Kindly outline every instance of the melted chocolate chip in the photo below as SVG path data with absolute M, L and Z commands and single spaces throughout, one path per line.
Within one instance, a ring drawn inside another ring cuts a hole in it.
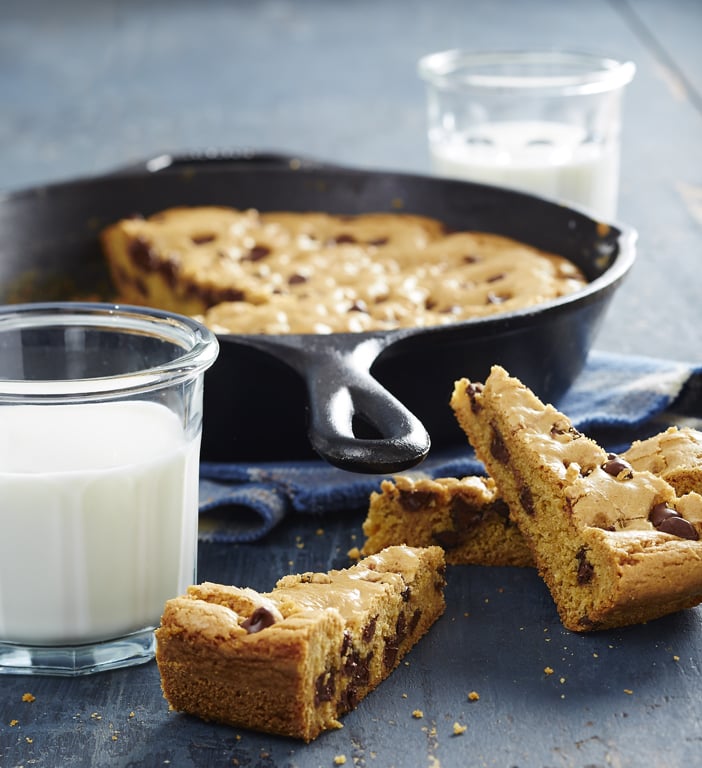
M 157 268 L 159 261 L 157 253 L 154 251 L 149 241 L 141 236 L 137 236 L 129 242 L 127 250 L 131 260 L 138 267 L 147 271 L 151 271 Z
M 250 634 L 256 633 L 274 624 L 275 622 L 275 618 L 271 612 L 266 608 L 262 606 L 254 610 L 254 612 L 240 625 Z
M 471 264 L 476 263 L 480 261 L 480 259 L 477 255 L 468 254 L 463 257 L 463 262 L 469 264 Z
M 420 608 L 417 608 L 413 613 L 413 614 L 408 625 L 408 634 L 411 635 L 415 632 L 422 615 L 422 612 Z
M 649 514 L 649 520 L 656 529 L 667 519 L 673 517 L 680 517 L 679 513 L 674 509 L 668 506 L 664 503 L 659 503 L 652 508 Z
M 452 498 L 449 507 L 449 513 L 452 521 L 456 529 L 464 530 L 477 526 L 483 520 L 484 507 L 480 505 L 476 505 L 472 500 L 462 495 L 458 494 Z
M 316 707 L 322 702 L 330 701 L 333 699 L 335 691 L 335 676 L 333 672 L 323 673 L 319 675 L 315 682 L 315 691 L 314 700 Z
M 664 503 L 659 503 L 653 507 L 649 515 L 649 519 L 653 526 L 659 531 L 682 538 L 690 540 L 699 540 L 698 530 L 688 521 L 681 517 L 677 511 L 668 506 Z
M 493 283 L 504 279 L 507 276 L 503 273 L 498 273 L 487 278 L 486 282 L 491 283 Z
M 607 459 L 602 466 L 602 468 L 606 473 L 615 477 L 619 477 L 621 473 L 625 473 L 620 479 L 631 479 L 633 476 L 633 468 L 626 460 L 615 454 L 609 452 Z
M 389 237 L 379 237 L 367 241 L 368 245 L 375 246 L 379 246 L 386 245 L 389 241 Z
M 406 617 L 404 612 L 400 612 L 396 621 L 395 636 L 398 642 L 400 642 L 406 637 L 407 633 L 407 624 Z
M 290 285 L 303 284 L 307 282 L 308 278 L 298 273 L 296 273 L 291 275 L 288 279 L 288 284 Z
M 532 492 L 529 487 L 524 485 L 520 488 L 519 495 L 519 501 L 527 515 L 532 516 L 536 513 Z
M 473 413 L 478 413 L 482 406 L 478 403 L 477 396 L 481 394 L 484 388 L 482 384 L 478 382 L 475 383 L 469 382 L 466 387 L 466 393 L 469 399 Z
M 392 669 L 395 665 L 397 661 L 399 648 L 398 648 L 395 637 L 388 640 L 383 652 L 383 661 L 384 667 L 388 670 Z
M 493 457 L 502 464 L 506 465 L 509 461 L 509 454 L 501 434 L 497 428 L 493 424 L 492 429 L 492 438 L 490 446 L 490 451 Z
M 362 629 L 362 638 L 364 642 L 369 643 L 372 639 L 375 633 L 377 622 L 377 615 L 370 620 L 370 622 Z
M 352 639 L 351 634 L 349 630 L 345 630 L 343 634 L 342 644 L 341 649 L 341 657 L 346 656 L 349 651 L 351 647 L 351 643 Z
M 401 593 L 401 597 L 403 601 L 404 602 L 408 602 L 411 596 L 411 589 L 409 586 L 405 586 Z
M 699 535 L 695 527 L 688 521 L 681 517 L 671 517 L 662 521 L 656 530 L 689 540 L 699 540 Z
M 413 512 L 428 508 L 436 498 L 436 494 L 431 491 L 409 490 L 399 490 L 399 503 L 406 511 Z
M 352 244 L 357 242 L 357 239 L 351 234 L 346 233 L 342 233 L 333 238 L 331 241 L 332 244 Z
M 216 235 L 212 233 L 202 233 L 191 236 L 191 240 L 195 245 L 199 245 L 208 243 L 213 241 L 216 239 Z
M 590 583 L 594 575 L 594 566 L 588 561 L 586 556 L 587 552 L 586 548 L 582 547 L 576 555 L 577 567 L 577 580 L 578 584 L 582 585 Z
M 465 536 L 454 530 L 448 529 L 432 531 L 431 535 L 434 543 L 446 550 L 456 549 L 464 540 Z
M 263 259 L 271 253 L 271 249 L 267 245 L 256 244 L 249 250 L 247 254 L 242 257 L 242 260 L 247 261 L 256 262 Z

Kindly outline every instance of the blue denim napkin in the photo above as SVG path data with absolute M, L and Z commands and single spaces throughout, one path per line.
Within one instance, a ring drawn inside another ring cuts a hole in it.
M 310 460 L 251 464 L 202 462 L 200 473 L 200 537 L 201 541 L 250 542 L 262 538 L 288 514 L 318 514 L 321 521 L 325 513 L 339 514 L 367 509 L 370 492 L 378 489 L 383 477 L 346 472 L 321 461 Z M 594 351 L 589 356 L 584 369 L 568 392 L 558 403 L 558 408 L 570 418 L 575 426 L 596 439 L 609 450 L 622 450 L 634 440 L 655 434 L 671 424 L 681 424 L 702 415 L 702 366 L 654 358 L 617 355 Z M 459 477 L 484 471 L 467 443 L 434 453 L 412 472 L 435 478 L 445 476 Z

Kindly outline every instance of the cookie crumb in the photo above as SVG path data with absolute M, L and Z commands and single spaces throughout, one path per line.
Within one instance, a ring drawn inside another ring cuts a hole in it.
M 467 697 L 469 701 L 478 701 L 480 698 L 479 694 L 475 691 L 470 691 Z
M 673 659 L 676 663 L 677 662 L 680 660 L 680 657 L 677 655 L 673 655 Z
M 412 717 L 416 718 L 414 719 L 419 719 L 423 718 L 424 714 L 422 710 L 416 709 L 412 712 Z
M 28 692 L 22 695 L 22 701 L 25 702 L 34 702 L 37 698 L 32 694 Z
M 549 667 L 551 666 L 546 666 L 543 671 L 545 675 L 552 675 L 554 672 L 553 668 Z
M 633 695 L 633 690 L 631 689 L 624 689 L 624 693 L 628 695 Z
M 458 722 L 454 722 L 452 730 L 453 735 L 456 736 L 463 734 L 467 730 L 467 726 L 459 723 Z
M 333 760 L 334 764 L 337 765 L 344 765 L 346 762 L 346 756 L 342 754 L 338 755 L 336 755 Z
M 19 726 L 19 720 L 15 719 L 12 719 L 9 724 L 11 728 L 12 727 L 16 727 L 18 724 Z
M 358 547 L 353 547 L 347 552 L 347 556 L 351 559 L 356 561 L 361 559 L 361 553 Z

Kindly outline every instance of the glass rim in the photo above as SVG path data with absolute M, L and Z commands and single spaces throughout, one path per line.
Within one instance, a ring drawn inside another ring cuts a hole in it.
M 80 328 L 150 335 L 180 347 L 184 351 L 168 361 L 134 371 L 97 377 L 79 377 L 67 379 L 17 379 L 0 377 L 0 401 L 36 403 L 100 400 L 159 389 L 195 377 L 214 363 L 219 351 L 219 345 L 216 335 L 204 325 L 190 317 L 151 308 L 120 304 L 81 302 L 47 302 L 0 306 L 0 336 L 6 332 L 46 328 Z
M 417 67 L 419 76 L 428 83 L 443 89 L 466 87 L 490 89 L 513 89 L 522 91 L 551 90 L 573 93 L 596 93 L 610 91 L 624 86 L 633 80 L 636 69 L 634 62 L 629 60 L 620 61 L 616 59 L 589 53 L 561 51 L 472 51 L 456 48 L 428 54 L 420 58 Z M 559 64 L 568 67 L 578 67 L 578 71 L 551 74 L 544 70 L 541 74 L 519 71 L 526 65 L 539 65 L 543 67 L 554 67 Z M 514 71 L 501 73 L 486 73 L 479 70 L 488 65 L 512 66 Z

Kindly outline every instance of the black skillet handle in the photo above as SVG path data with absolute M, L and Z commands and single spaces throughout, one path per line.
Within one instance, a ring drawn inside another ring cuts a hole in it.
M 236 341 L 262 350 L 289 364 L 306 380 L 310 413 L 308 436 L 313 449 L 330 464 L 349 471 L 376 474 L 390 474 L 411 468 L 426 458 L 430 448 L 430 437 L 420 420 L 370 374 L 370 367 L 388 342 L 384 337 L 350 333 L 326 335 L 257 336 L 237 337 Z M 379 437 L 358 437 L 355 433 L 359 419 Z
M 333 168 L 337 166 L 307 157 L 271 151 L 259 151 L 247 149 L 235 150 L 206 150 L 172 154 L 163 153 L 144 160 L 115 169 L 111 174 L 117 176 L 143 172 L 155 173 L 212 167 L 220 168 L 243 169 L 251 168 L 292 170 Z

